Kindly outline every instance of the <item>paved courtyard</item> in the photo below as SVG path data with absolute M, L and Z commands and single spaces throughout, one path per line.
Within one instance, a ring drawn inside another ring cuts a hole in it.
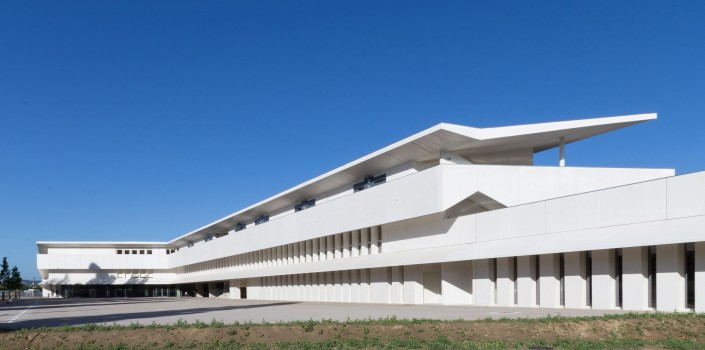
M 174 323 L 181 319 L 190 323 L 197 321 L 209 322 L 215 320 L 227 323 L 240 322 L 267 322 L 329 319 L 343 321 L 350 319 L 375 319 L 395 316 L 401 319 L 434 319 L 455 320 L 459 319 L 472 320 L 488 318 L 522 318 L 548 316 L 588 316 L 624 312 L 620 310 L 605 311 L 601 310 L 573 310 L 555 309 L 425 305 L 362 304 L 278 301 L 234 300 L 198 298 L 178 298 L 86 299 L 76 298 L 74 299 L 28 299 L 16 301 L 11 304 L 0 304 L 0 329 L 89 324 L 128 324 L 137 322 L 141 324 L 150 324 L 154 322 L 161 324 Z

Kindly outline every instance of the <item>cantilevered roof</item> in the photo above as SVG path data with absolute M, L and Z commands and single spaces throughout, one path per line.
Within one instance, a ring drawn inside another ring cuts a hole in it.
M 570 143 L 657 118 L 656 113 L 646 114 L 587 119 L 489 128 L 479 128 L 443 123 L 434 126 L 328 172 L 285 191 L 183 235 L 168 243 L 176 245 L 183 245 L 190 241 L 198 241 L 207 235 L 226 232 L 239 222 L 250 222 L 260 215 L 269 213 L 338 188 L 361 180 L 367 175 L 376 174 L 399 165 L 414 161 L 420 162 L 438 159 L 441 151 L 450 151 L 465 155 L 483 154 L 516 150 L 532 149 L 534 153 L 558 147 L 560 138 L 564 138 L 566 144 Z

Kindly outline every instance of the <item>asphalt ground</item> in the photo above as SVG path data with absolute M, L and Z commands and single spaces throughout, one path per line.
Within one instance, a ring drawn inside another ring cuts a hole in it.
M 150 298 L 44 299 L 20 299 L 10 304 L 0 304 L 0 329 L 10 329 L 89 324 L 113 324 L 128 325 L 132 323 L 149 324 L 170 324 L 181 320 L 191 323 L 198 321 L 209 323 L 214 320 L 228 323 L 241 322 L 252 322 L 256 323 L 269 322 L 307 320 L 335 320 L 339 321 L 395 317 L 401 319 L 409 319 L 472 320 L 490 318 L 530 318 L 550 316 L 595 316 L 607 314 L 624 313 L 620 310 L 577 310 L 536 308 L 458 306 L 337 303 L 283 301 L 235 300 L 208 298 Z

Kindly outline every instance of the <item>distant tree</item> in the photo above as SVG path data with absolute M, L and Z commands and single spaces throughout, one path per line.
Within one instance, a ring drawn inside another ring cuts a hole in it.
M 21 275 L 17 267 L 18 266 L 13 266 L 7 283 L 5 284 L 7 289 L 21 289 L 22 287 L 22 280 Z
M 0 286 L 7 288 L 7 284 L 11 276 L 10 274 L 9 265 L 6 257 L 3 257 L 2 263 L 0 266 Z

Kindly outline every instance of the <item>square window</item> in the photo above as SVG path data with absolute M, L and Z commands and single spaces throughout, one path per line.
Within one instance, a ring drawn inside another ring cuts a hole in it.
M 147 250 L 147 254 L 150 255 L 152 254 L 152 250 Z
M 129 255 L 130 254 L 130 250 L 125 250 L 125 252 L 124 250 L 125 254 Z
M 139 254 L 144 255 L 145 254 L 145 250 L 140 250 Z
M 122 254 L 122 250 L 120 249 L 118 249 L 117 252 L 117 254 Z
M 137 250 L 132 250 L 132 254 L 137 254 Z

